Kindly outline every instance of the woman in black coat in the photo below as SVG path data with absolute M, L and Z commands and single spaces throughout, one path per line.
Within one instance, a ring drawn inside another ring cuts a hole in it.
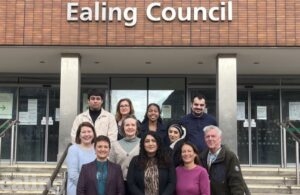
M 130 163 L 127 176 L 127 180 L 129 191 L 131 195 L 150 195 L 154 194 L 163 195 L 173 195 L 175 189 L 176 181 L 176 176 L 175 169 L 169 155 L 167 155 L 162 147 L 161 138 L 154 132 L 149 131 L 142 138 L 140 144 L 140 151 L 139 155 L 134 157 Z
M 169 145 L 169 140 L 168 138 L 166 126 L 163 123 L 163 121 L 161 117 L 161 110 L 159 105 L 155 103 L 150 103 L 147 107 L 145 115 L 140 127 L 141 131 L 139 137 L 141 137 L 141 138 L 146 135 L 147 132 L 152 131 L 157 133 L 161 139 L 163 143 L 164 148 L 165 147 Z

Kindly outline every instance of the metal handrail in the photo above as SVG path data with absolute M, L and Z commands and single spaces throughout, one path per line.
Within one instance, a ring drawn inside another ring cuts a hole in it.
M 297 136 L 293 131 L 290 131 L 288 130 L 289 133 L 295 140 L 296 141 L 299 143 L 300 143 L 300 136 Z M 295 130 L 296 130 L 297 133 L 299 130 L 299 129 L 295 127 L 292 123 L 293 122 L 288 121 L 287 124 L 286 128 L 287 127 L 290 126 L 291 127 Z M 300 135 L 300 131 L 299 134 Z
M 46 195 L 50 192 L 49 191 L 53 185 L 53 183 L 59 172 L 64 161 L 66 157 L 68 152 L 68 148 L 73 144 L 71 143 L 69 143 L 63 153 L 58 162 L 56 167 L 52 173 L 52 174 L 49 179 L 42 194 L 45 195 Z
M 10 163 L 12 166 L 13 162 L 14 146 L 14 137 L 15 125 L 20 122 L 17 120 L 8 119 L 8 120 L 3 123 L 0 127 L 0 129 L 1 130 L 0 134 L 0 160 L 1 158 L 1 151 L 2 139 L 5 135 L 8 130 L 11 129 L 11 146 Z M 2 131 L 1 129 L 5 129 L 3 130 Z
M 297 131 L 299 131 L 299 129 L 294 126 L 291 121 L 288 121 L 284 123 L 281 123 L 282 128 L 292 136 L 295 142 L 296 146 L 296 150 L 295 154 L 296 160 L 296 175 L 297 185 L 299 185 L 300 184 L 299 167 L 299 150 L 300 136 L 297 136 L 293 131 L 288 130 L 287 126 L 288 127 L 290 127 Z M 300 131 L 299 134 L 300 135 Z
M 0 132 L 0 137 L 4 137 L 6 132 L 7 131 L 15 124 L 19 121 L 16 120 L 9 119 L 7 120 L 0 126 L 0 130 L 4 128 L 5 129 Z

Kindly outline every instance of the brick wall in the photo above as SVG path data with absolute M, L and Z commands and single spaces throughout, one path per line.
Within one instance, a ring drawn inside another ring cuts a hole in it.
M 216 22 L 199 20 L 198 22 L 181 22 L 177 20 L 170 22 L 163 21 L 157 22 L 153 22 L 148 20 L 145 15 L 145 7 L 155 1 L 149 0 L 107 0 L 108 7 L 113 7 L 117 6 L 121 8 L 130 7 L 137 7 L 138 11 L 137 22 L 135 26 L 131 27 L 125 27 L 124 21 L 100 22 L 67 22 L 67 2 L 79 2 L 80 6 L 85 6 L 94 7 L 94 0 L 9 0 L 0 2 L 0 45 L 62 45 L 103 46 L 300 46 L 300 0 L 233 0 L 233 21 Z M 163 6 L 179 7 L 196 6 L 210 7 L 219 5 L 220 1 L 210 0 L 165 0 L 156 2 L 162 2 Z M 158 14 L 159 10 L 155 9 L 154 13 Z

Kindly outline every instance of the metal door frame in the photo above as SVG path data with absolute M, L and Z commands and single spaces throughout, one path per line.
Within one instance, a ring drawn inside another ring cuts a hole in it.
M 251 86 L 251 88 L 245 88 L 243 85 L 242 87 L 238 87 L 237 91 L 245 91 L 247 92 L 247 96 L 248 118 L 248 124 L 251 124 L 252 112 L 251 113 L 252 105 L 252 93 L 256 91 L 259 91 L 264 89 L 269 90 L 278 90 L 279 106 L 279 121 L 281 124 L 282 120 L 282 97 L 281 87 L 279 86 Z M 286 144 L 285 133 L 284 133 L 282 128 L 280 126 L 280 144 L 281 158 L 280 162 L 282 162 L 278 165 L 268 165 L 267 163 L 267 166 L 276 166 L 286 167 Z M 252 129 L 251 125 L 248 125 L 248 143 L 249 161 L 248 165 L 251 166 L 260 166 L 260 164 L 253 164 L 253 158 L 252 151 L 253 153 L 252 142 Z M 264 166 L 266 166 L 265 163 Z
M 19 124 L 16 125 L 15 134 L 14 144 L 14 148 L 13 163 L 22 162 L 28 162 L 43 163 L 47 163 L 48 161 L 48 143 L 49 123 L 49 113 L 50 107 L 49 109 L 50 99 L 50 90 L 53 88 L 59 88 L 59 86 L 55 85 L 48 86 L 32 85 L 19 85 L 18 87 L 17 85 L 17 90 L 16 99 L 17 103 L 16 110 L 16 117 L 18 120 L 19 116 L 19 109 L 20 89 L 23 88 L 41 88 L 45 90 L 46 90 L 46 111 L 45 115 L 46 119 L 46 124 L 41 126 L 44 126 L 45 134 L 44 147 L 44 160 L 42 161 L 17 161 L 17 148 L 18 138 L 17 140 L 19 128 Z

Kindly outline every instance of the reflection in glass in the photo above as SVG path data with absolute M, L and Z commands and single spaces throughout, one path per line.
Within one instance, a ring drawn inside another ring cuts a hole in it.
M 252 158 L 253 164 L 280 164 L 281 160 L 281 139 L 280 128 L 276 123 L 280 118 L 279 90 L 262 90 L 260 91 L 255 91 L 251 92 L 251 119 L 254 119 L 256 126 L 251 128 L 252 134 L 251 140 L 252 142 Z M 258 115 L 258 108 L 262 106 L 266 107 L 266 119 L 260 118 Z
M 185 82 L 183 78 L 149 78 L 149 93 L 148 95 L 149 103 L 154 103 L 158 104 L 161 108 L 162 112 L 162 118 L 165 124 L 175 119 L 178 119 L 182 117 L 185 113 Z
M 143 121 L 146 110 L 148 103 L 156 103 L 161 107 L 162 111 L 162 115 L 164 122 L 166 122 L 172 119 L 178 119 L 185 114 L 185 93 L 184 78 L 119 78 L 112 78 L 111 83 L 111 93 L 110 95 L 111 99 L 110 110 L 114 115 L 116 111 L 116 106 L 118 101 L 123 98 L 128 98 L 132 101 L 135 112 L 136 117 L 141 121 Z
M 5 98 L 6 96 L 11 97 L 13 99 L 8 101 L 0 99 L 0 112 L 4 111 L 3 110 L 7 111 L 5 116 L 0 115 L 0 125 L 4 123 L 6 120 L 11 119 L 15 120 L 16 118 L 16 111 L 15 113 L 16 107 L 16 100 L 17 88 L 11 87 L 13 88 L 9 88 L 1 87 L 0 90 L 0 94 L 4 95 L 4 97 Z M 1 141 L 1 154 L 0 159 L 10 159 L 11 141 L 11 129 L 9 130 L 7 130 L 4 136 Z M 12 109 L 7 110 L 7 106 L 8 106 L 13 109 L 11 110 Z M 10 104 L 11 101 L 12 103 L 12 105 L 6 105 L 4 104 Z M 3 97 L 3 96 L 0 96 L 1 97 Z
M 19 112 L 27 113 L 27 114 L 33 116 L 28 118 L 28 121 L 22 125 L 22 121 L 20 121 L 17 136 L 18 143 L 17 144 L 17 161 L 44 161 L 45 143 L 45 126 L 41 125 L 42 118 L 46 116 L 46 89 L 40 88 L 20 88 L 19 108 Z M 35 102 L 36 101 L 38 105 L 30 105 L 31 101 Z
M 49 124 L 48 129 L 48 146 L 47 157 L 47 161 L 54 161 L 56 162 L 57 160 L 58 148 L 58 139 L 59 131 L 58 133 L 59 127 L 59 116 L 56 116 L 56 114 L 58 114 L 56 109 L 59 109 L 60 97 L 59 89 L 57 88 L 53 89 L 49 89 L 49 117 L 52 117 L 53 123 L 54 124 Z
M 291 106 L 292 105 L 296 104 L 294 103 L 299 103 L 300 105 L 300 90 L 292 89 L 288 89 L 290 90 L 282 90 L 282 109 L 283 115 L 282 113 L 283 122 L 286 122 L 287 120 L 291 120 L 292 124 L 297 128 L 300 128 L 300 119 L 297 120 L 297 117 L 298 113 L 292 113 Z M 295 164 L 296 160 L 295 155 L 296 157 L 295 151 L 296 153 L 295 146 L 295 142 L 291 135 L 288 133 L 286 133 L 286 137 L 287 157 L 287 163 L 294 164 Z M 300 110 L 295 110 L 295 112 L 300 112 Z M 291 114 L 292 116 L 292 117 L 290 116 Z
M 115 115 L 116 113 L 116 109 L 117 103 L 120 99 L 125 98 L 129 98 L 132 102 L 135 112 L 135 116 L 136 116 L 138 120 L 142 121 L 144 117 L 146 106 L 147 108 L 147 91 L 145 90 L 111 90 L 111 104 L 110 109 L 111 107 L 111 113 Z
M 239 111 L 242 112 L 244 116 L 240 116 L 238 120 L 237 121 L 237 127 L 238 147 L 238 156 L 241 164 L 249 164 L 249 134 L 248 125 L 249 127 L 248 118 L 248 91 L 240 91 L 242 92 L 238 92 L 238 94 L 237 99 L 240 104 L 243 103 L 244 106 L 245 104 L 244 108 L 240 108 L 245 110 L 243 111 Z

